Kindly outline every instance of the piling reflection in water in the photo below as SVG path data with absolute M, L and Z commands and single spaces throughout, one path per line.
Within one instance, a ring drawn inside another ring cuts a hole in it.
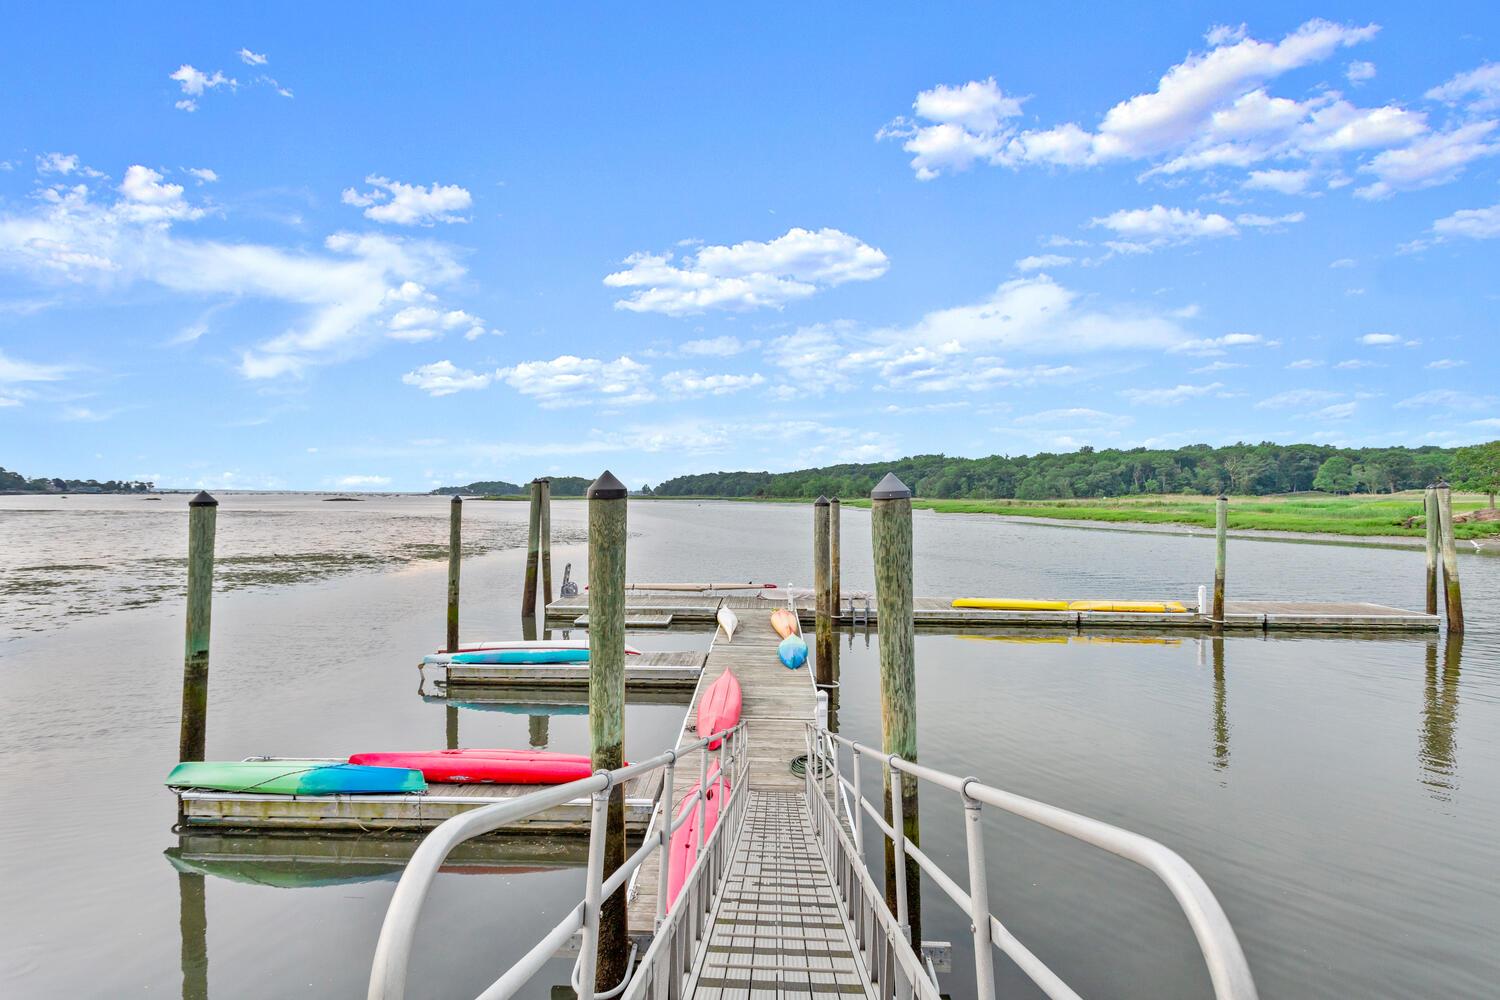
M 1225 639 L 1220 635 L 1215 635 L 1211 641 L 1211 648 L 1213 676 L 1213 733 L 1214 737 L 1213 766 L 1220 771 L 1227 769 L 1229 762 L 1229 734 L 1230 728 L 1227 715 L 1227 705 L 1225 675 Z
M 181 995 L 184 1000 L 206 1000 L 208 993 L 207 925 L 204 877 L 201 873 L 178 870 L 181 948 Z
M 1456 732 L 1460 670 L 1463 641 L 1463 633 L 1449 633 L 1442 645 L 1442 662 L 1440 671 L 1438 662 L 1439 642 L 1433 641 L 1425 644 L 1425 671 L 1424 694 L 1418 758 L 1423 773 L 1422 780 L 1432 797 L 1440 801 L 1450 801 L 1457 788 L 1457 761 Z

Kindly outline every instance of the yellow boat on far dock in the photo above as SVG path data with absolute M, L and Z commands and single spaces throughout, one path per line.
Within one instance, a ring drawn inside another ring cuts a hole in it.
M 1020 611 L 1055 611 L 1137 613 L 1187 613 L 1187 608 L 1179 601 L 1119 601 L 1097 600 L 1066 601 L 988 598 L 960 598 L 952 601 L 952 606 L 956 608 Z

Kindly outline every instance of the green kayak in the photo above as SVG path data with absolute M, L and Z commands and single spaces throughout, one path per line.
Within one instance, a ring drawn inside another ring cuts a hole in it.
M 170 787 L 246 793 L 296 795 L 381 794 L 423 792 L 428 787 L 420 771 L 404 768 L 356 765 L 334 761 L 272 760 L 187 762 L 178 764 L 164 782 Z

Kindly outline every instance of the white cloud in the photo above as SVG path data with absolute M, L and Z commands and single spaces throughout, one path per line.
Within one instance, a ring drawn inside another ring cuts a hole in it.
M 268 60 L 266 55 L 256 53 L 244 47 L 237 53 L 246 65 L 259 66 L 267 64 Z
M 445 311 L 423 305 L 413 305 L 397 311 L 387 322 L 388 337 L 409 342 L 427 341 L 441 336 L 444 331 L 465 327 L 469 328 L 465 338 L 472 340 L 483 334 L 482 321 L 462 310 L 451 310 Z
M 1500 123 L 1497 119 L 1471 123 L 1426 136 L 1402 148 L 1386 150 L 1359 168 L 1361 172 L 1372 173 L 1378 180 L 1355 191 L 1356 196 L 1369 200 L 1383 199 L 1398 191 L 1414 190 L 1447 183 L 1457 178 L 1469 162 L 1500 153 L 1500 143 L 1489 141 L 1490 135 Z
M 752 342 L 747 344 L 735 336 L 726 335 L 711 338 L 692 340 L 680 344 L 677 349 L 682 354 L 696 356 L 729 357 L 738 354 L 756 344 Z
M 458 185 L 442 185 L 435 182 L 429 186 L 412 185 L 371 174 L 364 180 L 373 189 L 362 193 L 351 187 L 343 190 L 341 198 L 344 204 L 365 208 L 364 216 L 375 221 L 408 226 L 416 225 L 430 226 L 436 223 L 460 223 L 469 221 L 463 215 L 454 214 L 472 208 L 472 197 L 469 191 Z
M 1326 363 L 1321 360 L 1308 358 L 1304 358 L 1289 363 L 1286 368 L 1294 370 L 1301 370 L 1317 368 L 1322 366 Z
M 1000 162 L 1004 145 L 1010 134 L 1006 121 L 1020 116 L 1022 99 L 1004 95 L 992 77 L 984 81 L 971 81 L 959 86 L 941 85 L 918 94 L 913 106 L 916 116 L 929 124 L 920 124 L 900 117 L 877 132 L 877 139 L 903 138 L 903 149 L 913 154 L 912 166 L 920 180 L 931 180 L 943 172 L 959 172 L 967 169 L 976 161 Z
M 1236 216 L 1235 221 L 1237 225 L 1253 228 L 1269 228 L 1298 223 L 1305 220 L 1305 213 L 1299 211 L 1278 216 L 1268 216 L 1250 213 L 1243 213 Z
M 647 384 L 648 368 L 625 355 L 612 361 L 563 355 L 548 361 L 523 362 L 495 371 L 495 377 L 524 395 L 534 398 L 543 408 L 556 408 L 573 402 L 592 401 L 610 404 L 648 402 L 655 397 Z
M 54 173 L 66 176 L 76 173 L 93 178 L 104 178 L 103 173 L 80 163 L 79 157 L 75 154 L 62 154 L 55 151 L 36 156 L 36 168 L 39 174 L 49 174 Z
M 674 396 L 727 395 L 764 384 L 765 378 L 759 373 L 747 375 L 721 374 L 703 375 L 693 370 L 667 372 L 661 379 L 663 389 Z
M 1425 368 L 1435 370 L 1444 370 L 1456 368 L 1467 365 L 1468 361 L 1443 358 L 1428 363 Z
M 1351 418 L 1355 413 L 1358 407 L 1358 403 L 1353 401 L 1329 405 L 1309 413 L 1301 415 L 1304 419 L 1323 420 L 1345 420 Z
M 1360 337 L 1359 342 L 1367 346 L 1391 346 L 1400 343 L 1401 339 L 1399 336 L 1387 333 L 1370 333 Z
M 479 373 L 459 368 L 450 361 L 443 360 L 422 366 L 401 376 L 403 383 L 420 389 L 435 397 L 450 395 L 464 390 L 486 388 L 493 379 L 489 373 Z
M 1352 258 L 1341 258 L 1335 260 L 1330 263 L 1329 267 L 1335 269 L 1343 269 L 1352 268 L 1357 265 L 1357 261 Z
M 1190 374 L 1210 374 L 1225 371 L 1238 369 L 1246 367 L 1244 363 L 1228 362 L 1221 360 L 1217 360 L 1211 363 L 1191 370 Z
M 1374 78 L 1377 73 L 1375 64 L 1368 61 L 1351 61 L 1346 66 L 1345 74 L 1346 78 L 1351 84 L 1358 86 Z
M 1203 397 L 1214 393 L 1223 388 L 1223 383 L 1215 382 L 1201 385 L 1181 384 L 1172 387 L 1147 389 L 1130 389 L 1122 391 L 1122 395 L 1134 405 L 1169 406 L 1178 405 L 1190 399 Z
M 1015 262 L 1015 268 L 1023 273 L 1050 268 L 1064 267 L 1076 263 L 1076 258 L 1055 254 L 1025 256 Z
M 633 289 L 627 298 L 616 301 L 616 308 L 639 312 L 654 312 L 678 316 L 714 309 L 745 310 L 767 307 L 781 308 L 785 303 L 810 296 L 820 289 L 854 281 L 867 281 L 882 276 L 890 265 L 885 253 L 839 230 L 828 228 L 816 231 L 794 228 L 770 242 L 749 241 L 731 246 L 706 245 L 674 264 L 674 254 L 635 253 L 625 260 L 626 269 L 605 276 L 605 286 Z
M 1462 391 L 1441 389 L 1423 392 L 1401 400 L 1394 405 L 1399 408 L 1407 409 L 1426 408 L 1455 411 L 1460 410 L 1483 410 L 1495 405 L 1497 399 L 1493 396 L 1480 396 Z
M 169 78 L 179 83 L 183 94 L 193 97 L 201 96 L 207 91 L 223 86 L 233 89 L 238 86 L 237 81 L 224 75 L 221 71 L 215 71 L 211 74 L 207 74 L 188 64 L 182 64 L 179 69 L 170 74 Z
M 1283 409 L 1321 405 L 1334 402 L 1342 398 L 1343 393 L 1329 390 L 1309 389 L 1297 389 L 1284 391 L 1265 398 L 1255 404 L 1256 409 Z
M 1203 214 L 1199 211 L 1165 207 L 1157 204 L 1148 209 L 1120 210 L 1103 217 L 1093 219 L 1090 225 L 1106 228 L 1142 247 L 1152 247 L 1184 243 L 1203 238 L 1215 238 L 1236 235 L 1236 225 L 1224 216 L 1216 213 Z
M 1486 239 L 1500 237 L 1500 204 L 1485 208 L 1460 210 L 1433 223 L 1432 231 L 1442 237 L 1459 236 L 1477 239 Z
M 1445 83 L 1426 92 L 1425 97 L 1451 105 L 1456 105 L 1467 102 L 1467 110 L 1478 113 L 1500 110 L 1500 63 L 1486 63 L 1471 71 L 1458 74 Z
M 1074 407 L 1047 410 L 1015 417 L 1011 423 L 1021 426 L 1050 425 L 1062 424 L 1091 425 L 1112 424 L 1124 421 L 1130 421 L 1129 417 L 1114 414 L 1089 408 Z
M 1336 363 L 1332 366 L 1336 370 L 1360 370 L 1385 366 L 1379 363 L 1365 359 L 1348 359 Z
M 10 385 L 29 382 L 46 382 L 62 380 L 69 370 L 64 366 L 33 363 L 10 357 L 0 350 L 0 385 Z
M 1251 171 L 1242 186 L 1248 189 L 1257 189 L 1270 190 L 1289 195 L 1304 193 L 1313 175 L 1311 170 L 1268 169 Z
M 186 168 L 186 172 L 196 178 L 200 186 L 206 183 L 213 183 L 218 181 L 219 177 L 215 171 L 209 168 Z
M 1168 348 L 1171 353 L 1184 353 L 1196 356 L 1216 356 L 1224 354 L 1227 348 L 1255 346 L 1278 346 L 1277 342 L 1267 340 L 1259 334 L 1239 333 L 1231 333 L 1215 338 L 1200 338 L 1183 341 Z
M 391 481 L 389 477 L 377 475 L 348 475 L 337 479 L 336 484 L 341 487 L 382 486 L 389 485 Z
M 282 330 L 241 353 L 240 372 L 254 378 L 301 374 L 311 365 L 344 360 L 363 352 L 384 333 L 382 318 L 397 310 L 405 290 L 423 294 L 423 286 L 451 283 L 464 273 L 450 249 L 440 244 L 369 234 L 335 233 L 325 239 L 322 250 L 286 249 L 262 244 L 195 239 L 179 235 L 173 226 L 202 217 L 205 210 L 188 202 L 180 185 L 168 184 L 152 169 L 135 164 L 127 171 L 115 202 L 99 201 L 86 186 L 40 188 L 33 207 L 20 214 L 0 214 L 0 269 L 23 272 L 40 282 L 113 287 L 145 281 L 195 299 L 216 296 L 276 300 L 296 309 Z

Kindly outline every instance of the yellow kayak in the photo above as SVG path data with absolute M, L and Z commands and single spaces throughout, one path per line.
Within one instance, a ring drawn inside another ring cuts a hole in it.
M 1019 611 L 1075 611 L 1131 613 L 1186 613 L 1188 609 L 1180 602 L 1117 601 L 1095 600 L 1072 601 L 977 598 L 960 598 L 952 601 L 952 607 L 959 608 Z
M 1069 610 L 1069 601 L 1010 599 L 961 598 L 952 601 L 952 607 L 959 608 L 1001 610 L 1034 611 Z
M 1094 601 L 1071 601 L 1067 609 L 1074 611 L 1110 612 L 1131 613 L 1186 613 L 1187 609 L 1182 603 L 1173 601 L 1163 602 L 1129 601 Z

